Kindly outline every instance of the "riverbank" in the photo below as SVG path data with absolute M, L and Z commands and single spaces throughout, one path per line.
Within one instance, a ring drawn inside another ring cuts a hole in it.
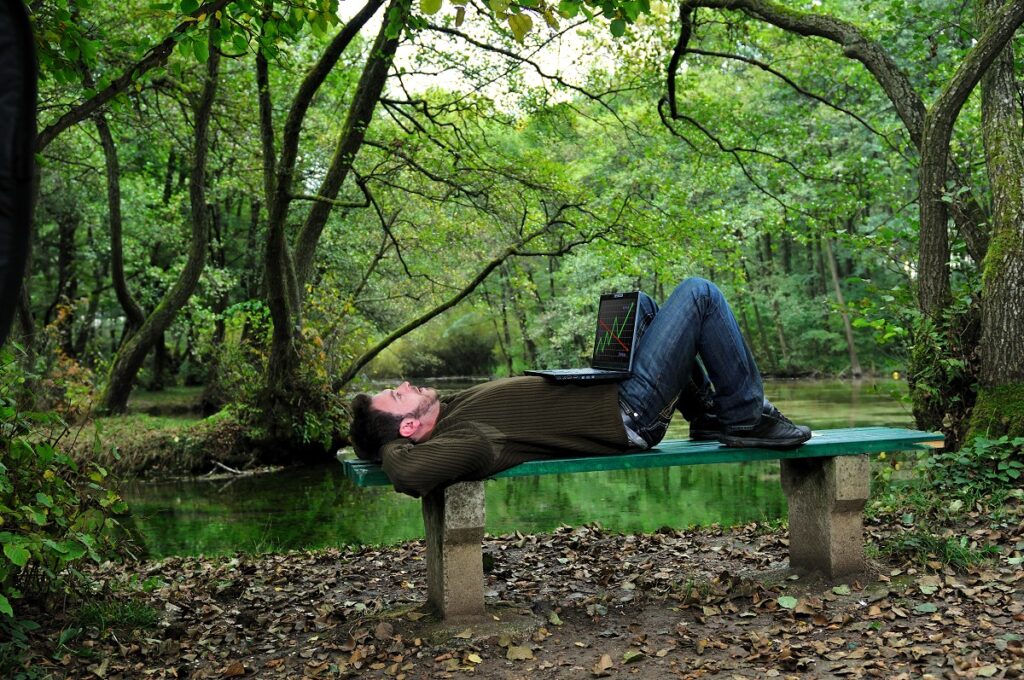
M 591 525 L 532 536 L 507 535 L 485 539 L 486 593 L 491 622 L 476 626 L 441 627 L 420 606 L 425 597 L 424 545 L 420 540 L 389 547 L 214 558 L 175 558 L 124 565 L 106 564 L 89 570 L 95 587 L 84 608 L 35 614 L 42 627 L 29 634 L 30 664 L 45 676 L 79 678 L 371 677 L 388 678 L 488 677 L 684 677 L 1019 677 L 1024 671 L 1024 505 L 1014 499 L 1003 510 L 997 527 L 987 515 L 967 515 L 945 531 L 993 558 L 959 570 L 927 556 L 905 562 L 896 557 L 878 558 L 879 547 L 902 543 L 912 532 L 897 515 L 874 518 L 867 526 L 872 571 L 844 585 L 797 577 L 786 571 L 786 533 L 753 523 L 733 530 L 662 531 L 639 535 L 615 535 Z

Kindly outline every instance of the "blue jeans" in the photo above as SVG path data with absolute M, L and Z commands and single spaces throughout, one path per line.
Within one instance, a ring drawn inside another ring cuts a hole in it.
M 631 427 L 652 447 L 662 439 L 676 407 L 689 421 L 706 412 L 715 414 L 723 426 L 736 430 L 753 430 L 760 418 L 763 401 L 763 387 L 759 370 L 742 336 L 734 315 L 720 290 L 714 284 L 699 278 L 690 278 L 679 284 L 661 308 L 648 296 L 641 293 L 638 308 L 640 319 L 633 375 L 619 386 L 620 401 L 624 410 L 632 416 Z

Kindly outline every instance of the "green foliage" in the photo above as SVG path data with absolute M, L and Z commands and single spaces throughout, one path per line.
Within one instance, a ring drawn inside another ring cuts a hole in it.
M 978 346 L 980 335 L 980 311 L 969 288 L 956 295 L 952 304 L 938 318 L 932 319 L 919 315 L 915 316 L 910 336 L 911 357 L 908 375 L 916 424 L 923 429 L 943 430 L 948 448 L 957 449 L 965 439 L 971 409 L 974 405 L 977 392 L 976 376 L 979 361 Z
M 204 382 L 202 403 L 204 412 L 214 412 L 231 403 L 242 404 L 255 404 L 267 365 L 267 347 L 269 343 L 270 323 L 269 313 L 265 304 L 257 299 L 234 304 L 221 314 L 221 321 L 224 326 L 224 335 L 219 343 L 212 333 L 204 334 L 196 352 L 210 368 Z
M 383 377 L 424 377 L 487 376 L 494 372 L 494 351 L 497 338 L 491 319 L 478 312 L 471 311 L 450 321 L 437 320 L 394 344 L 386 357 L 374 366 L 374 371 Z
M 929 482 L 940 496 L 947 499 L 961 498 L 971 506 L 975 499 L 987 496 L 1005 497 L 1007 491 L 1021 486 L 1021 477 L 1024 472 L 1024 437 L 1011 438 L 1003 436 L 996 439 L 975 438 L 959 451 L 948 451 L 926 457 L 922 463 L 922 468 Z
M 26 397 L 16 389 L 25 379 L 9 352 L 0 356 L 0 447 L 5 453 L 0 466 L 0 542 L 3 546 L 0 562 L 0 621 L 8 626 L 17 613 L 16 602 L 25 595 L 42 595 L 75 586 L 64 577 L 77 575 L 77 566 L 88 560 L 98 562 L 116 553 L 120 535 L 117 517 L 128 511 L 125 502 L 107 483 L 107 471 L 99 465 L 80 466 L 57 447 L 67 429 L 58 415 L 22 410 L 20 403 Z

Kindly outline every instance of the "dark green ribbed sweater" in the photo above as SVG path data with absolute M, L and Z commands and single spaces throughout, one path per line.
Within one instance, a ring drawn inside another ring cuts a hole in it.
M 389 443 L 382 448 L 382 465 L 396 490 L 419 498 L 440 486 L 456 481 L 479 480 L 529 460 L 547 457 L 620 453 L 629 447 L 618 404 L 617 384 L 577 385 L 554 384 L 540 377 L 516 377 L 488 382 L 441 399 L 440 417 L 429 439 L 416 444 L 404 438 Z

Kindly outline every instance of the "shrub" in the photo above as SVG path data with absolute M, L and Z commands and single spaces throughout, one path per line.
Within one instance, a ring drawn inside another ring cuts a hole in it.
M 27 381 L 9 353 L 0 354 L 0 450 L 5 451 L 0 467 L 0 591 L 0 622 L 6 627 L 14 623 L 15 605 L 20 598 L 30 595 L 42 596 L 57 591 L 73 588 L 78 566 L 86 560 L 97 562 L 116 554 L 120 528 L 116 516 L 127 512 L 127 506 L 117 493 L 106 486 L 107 471 L 97 464 L 81 467 L 56 447 L 68 429 L 59 415 L 34 412 L 20 408 L 26 397 L 16 392 Z
M 1019 487 L 1024 469 L 1024 437 L 1011 438 L 1004 436 L 996 439 L 977 437 L 959 451 L 941 453 L 924 459 L 922 466 L 932 486 L 940 495 L 971 500 L 990 495 L 1001 495 L 1010 490 Z

